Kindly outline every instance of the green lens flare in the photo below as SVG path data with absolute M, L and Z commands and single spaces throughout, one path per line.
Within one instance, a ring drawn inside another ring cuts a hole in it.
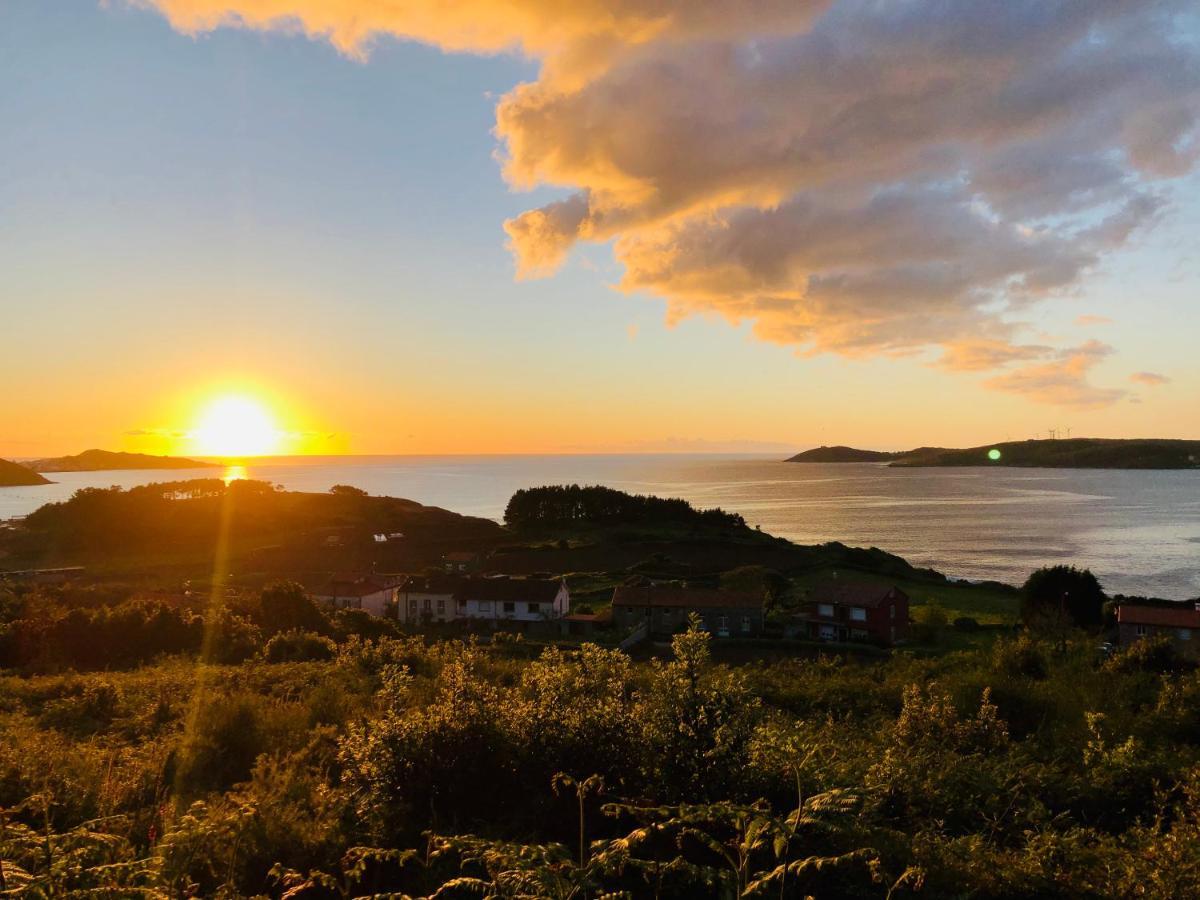
M 996 461 L 1000 460 L 1002 455 L 1000 450 L 993 448 L 987 453 L 989 460 Z

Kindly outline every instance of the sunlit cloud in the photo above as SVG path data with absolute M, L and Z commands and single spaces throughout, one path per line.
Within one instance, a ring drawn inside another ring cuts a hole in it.
M 1130 375 L 1129 380 L 1135 383 L 1150 387 L 1158 387 L 1170 383 L 1171 379 L 1163 374 L 1146 371 L 1140 371 Z
M 503 223 L 519 279 L 552 276 L 579 242 L 611 242 L 624 272 L 618 287 L 662 297 L 669 323 L 701 314 L 750 325 L 755 336 L 808 353 L 897 357 L 940 347 L 940 368 L 971 372 L 1025 364 L 986 383 L 1037 400 L 1078 407 L 1117 402 L 1125 393 L 1088 384 L 1099 344 L 1064 350 L 1021 342 L 1016 315 L 1079 290 L 1093 270 L 1162 217 L 1169 181 L 1193 170 L 1200 154 L 1200 62 L 1196 42 L 1179 38 L 1178 18 L 1191 12 L 1194 0 L 1050 0 L 1006 3 L 839 0 L 584 0 L 564 4 L 545 0 L 419 0 L 398 4 L 358 0 L 140 0 L 161 10 L 176 28 L 194 34 L 225 26 L 288 30 L 328 41 L 360 59 L 381 36 L 420 41 L 454 52 L 517 52 L 542 61 L 540 76 L 501 97 L 495 118 L 504 178 L 517 190 L 551 184 L 571 193 Z M 1104 325 L 1104 316 L 1080 316 L 1079 325 Z
M 1020 395 L 1039 403 L 1081 409 L 1096 408 L 1110 405 L 1127 396 L 1125 391 L 1094 386 L 1087 379 L 1090 370 L 1114 352 L 1111 346 L 1092 340 L 1078 347 L 1058 351 L 1054 359 L 1046 362 L 1021 367 L 986 380 L 983 384 L 989 389 Z
M 1089 327 L 1109 325 L 1113 324 L 1114 320 L 1106 316 L 1091 314 L 1084 314 L 1078 316 L 1075 320 L 1075 324 L 1082 327 Z

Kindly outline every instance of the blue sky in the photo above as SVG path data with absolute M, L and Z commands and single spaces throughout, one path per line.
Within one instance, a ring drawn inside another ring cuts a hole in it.
M 496 103 L 517 84 L 538 80 L 542 61 L 513 54 L 469 54 L 383 36 L 364 62 L 294 31 L 224 28 L 185 35 L 157 12 L 115 2 L 8 0 L 0 10 L 0 273 L 6 331 L 0 377 L 9 388 L 0 422 L 0 453 L 17 456 L 138 443 L 128 431 L 181 428 L 203 396 L 224 390 L 259 392 L 275 405 L 288 428 L 338 434 L 337 447 L 354 452 L 432 452 L 754 448 L 840 442 L 893 448 L 914 443 L 979 443 L 1072 424 L 1075 434 L 1200 437 L 1197 287 L 1200 181 L 1193 171 L 1161 188 L 1170 201 L 1157 222 L 1055 298 L 1020 312 L 1030 326 L 1022 343 L 1068 348 L 1094 339 L 1114 348 L 1086 376 L 1123 394 L 1117 402 L 1093 407 L 1058 406 L 980 386 L 986 375 L 931 369 L 936 354 L 917 347 L 805 355 L 811 346 L 755 338 L 751 318 L 731 326 L 719 306 L 689 307 L 690 318 L 668 328 L 662 292 L 613 290 L 626 268 L 613 257 L 612 238 L 577 244 L 551 278 L 517 281 L 502 223 L 571 195 L 569 185 L 515 192 L 501 176 Z M 1137 371 L 1161 372 L 1170 382 L 1152 389 L 1128 383 Z M 1112 318 L 1112 324 L 1079 326 L 1083 314 Z

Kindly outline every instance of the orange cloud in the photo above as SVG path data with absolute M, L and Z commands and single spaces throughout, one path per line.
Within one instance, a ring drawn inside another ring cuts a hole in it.
M 1170 382 L 1170 378 L 1162 374 L 1146 371 L 1140 371 L 1130 375 L 1129 381 L 1151 387 L 1156 387 L 1164 385 Z
M 1096 387 L 1087 381 L 1089 370 L 1113 353 L 1113 348 L 1098 341 L 1089 341 L 1078 347 L 1059 351 L 1055 359 L 1049 362 L 1023 367 L 987 380 L 983 385 L 994 390 L 1026 396 L 1033 401 L 1051 405 L 1079 408 L 1096 408 L 1110 405 L 1125 397 L 1125 391 Z
M 1010 313 L 1077 287 L 1095 266 L 1159 216 L 1161 183 L 1192 170 L 1200 156 L 1200 60 L 1195 42 L 1178 41 L 1171 14 L 1189 9 L 1193 0 L 1134 3 L 863 3 L 847 0 L 428 0 L 135 0 L 160 9 L 177 29 L 193 33 L 224 26 L 295 30 L 361 57 L 380 36 L 419 41 L 453 52 L 520 52 L 543 62 L 539 77 L 502 97 L 495 112 L 504 176 L 517 189 L 553 184 L 574 193 L 503 223 L 520 278 L 548 277 L 580 241 L 610 242 L 625 271 L 619 287 L 663 297 L 669 322 L 701 313 L 752 324 L 756 336 L 810 353 L 906 354 L 941 346 L 943 368 L 973 372 L 1042 359 L 991 380 L 992 387 L 1072 405 L 1101 405 L 1123 395 L 1085 383 L 1101 344 L 1061 351 L 1016 343 Z

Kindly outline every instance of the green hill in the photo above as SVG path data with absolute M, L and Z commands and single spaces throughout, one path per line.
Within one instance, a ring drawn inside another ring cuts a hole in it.
M 51 483 L 50 481 L 28 467 L 6 460 L 0 459 L 0 487 L 41 485 Z
M 219 467 L 219 464 L 178 457 L 90 449 L 77 455 L 40 459 L 29 463 L 29 468 L 39 472 L 66 472 L 161 469 L 168 470 Z
M 891 452 L 858 449 L 845 446 L 822 446 L 799 453 L 785 461 L 790 462 L 834 463 L 851 462 L 885 462 L 895 459 L 898 454 Z
M 923 447 L 899 453 L 891 453 L 843 447 L 820 447 L 792 456 L 786 462 L 821 462 L 825 463 L 886 462 L 895 467 L 1013 466 L 1019 467 L 1131 469 L 1200 469 L 1200 441 L 1161 439 L 1117 439 L 1075 438 L 1006 442 L 962 449 Z
M 1112 439 L 1076 438 L 1009 442 L 964 449 L 922 448 L 900 456 L 891 465 L 899 467 L 937 467 L 997 465 L 1023 467 L 1132 469 L 1183 469 L 1200 468 L 1200 441 L 1149 439 Z

